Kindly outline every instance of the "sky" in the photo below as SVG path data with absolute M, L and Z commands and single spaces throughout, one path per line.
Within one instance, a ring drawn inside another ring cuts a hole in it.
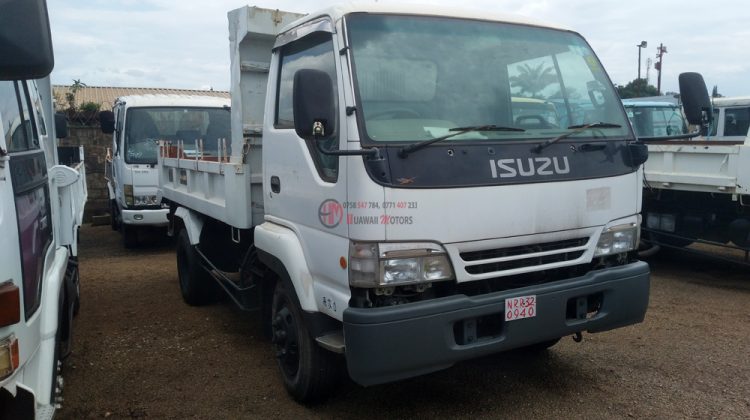
M 309 13 L 341 1 L 319 0 L 257 0 L 253 3 L 230 0 L 48 0 L 56 64 L 52 76 L 53 84 L 69 84 L 76 79 L 90 86 L 151 87 L 228 90 L 230 75 L 227 11 L 247 5 L 304 13 Z M 595 0 L 466 0 L 461 3 L 443 0 L 410 0 L 409 3 L 424 4 L 427 12 L 431 6 L 441 5 L 516 14 L 572 29 L 582 34 L 591 45 L 615 84 L 625 84 L 637 77 L 638 63 L 638 44 L 645 40 L 649 45 L 642 50 L 642 77 L 646 77 L 646 59 L 656 60 L 657 48 L 661 42 L 668 48 L 663 61 L 662 92 L 678 91 L 678 74 L 695 70 L 703 75 L 709 90 L 715 85 L 723 96 L 750 96 L 750 7 L 745 0 L 683 1 L 632 0 L 628 1 Z M 657 74 L 652 64 L 648 82 L 657 86 Z M 394 0 L 378 0 L 383 4 Z

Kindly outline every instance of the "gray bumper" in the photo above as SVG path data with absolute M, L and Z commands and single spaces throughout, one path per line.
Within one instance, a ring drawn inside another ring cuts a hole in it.
M 399 306 L 365 309 L 348 307 L 343 314 L 347 366 L 353 380 L 363 385 L 380 384 L 444 369 L 459 361 L 516 348 L 572 334 L 579 331 L 600 332 L 641 322 L 644 318 L 648 303 L 650 277 L 649 266 L 643 262 L 636 262 L 627 265 L 588 273 L 584 276 L 550 283 L 471 297 L 459 295 Z M 499 330 L 494 334 L 467 344 L 458 344 L 463 341 L 457 334 L 455 325 L 487 316 L 500 318 Z M 537 313 L 535 317 L 505 322 L 503 317 L 505 298 L 536 294 Z M 600 310 L 593 317 L 581 319 L 570 315 L 571 301 L 597 295 L 601 302 Z

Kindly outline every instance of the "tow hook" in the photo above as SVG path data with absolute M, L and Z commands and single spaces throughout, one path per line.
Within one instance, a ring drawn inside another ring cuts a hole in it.
M 579 331 L 574 334 L 573 337 L 572 337 L 575 342 L 579 343 L 583 341 L 582 333 Z

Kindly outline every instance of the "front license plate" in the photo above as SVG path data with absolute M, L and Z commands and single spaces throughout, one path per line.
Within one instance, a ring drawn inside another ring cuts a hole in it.
M 507 298 L 505 301 L 505 321 L 511 321 L 526 318 L 536 317 L 536 295 L 528 295 L 519 297 Z

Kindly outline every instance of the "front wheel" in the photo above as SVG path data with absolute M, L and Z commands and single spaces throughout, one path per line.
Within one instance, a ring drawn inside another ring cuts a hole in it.
M 120 230 L 119 229 L 118 210 L 117 205 L 115 200 L 110 200 L 110 215 L 111 229 L 114 231 Z
M 301 309 L 293 290 L 288 290 L 281 280 L 277 282 L 273 297 L 271 313 L 271 322 L 272 340 L 276 352 L 277 362 L 282 375 L 285 387 L 290 395 L 297 401 L 301 403 L 313 403 L 321 401 L 330 396 L 336 384 L 338 376 L 338 362 L 333 354 L 323 349 L 316 344 L 305 324 Z
M 121 232 L 122 238 L 123 246 L 128 249 L 135 248 L 138 242 L 137 229 L 135 226 L 131 226 L 124 223 L 121 223 L 119 228 Z

